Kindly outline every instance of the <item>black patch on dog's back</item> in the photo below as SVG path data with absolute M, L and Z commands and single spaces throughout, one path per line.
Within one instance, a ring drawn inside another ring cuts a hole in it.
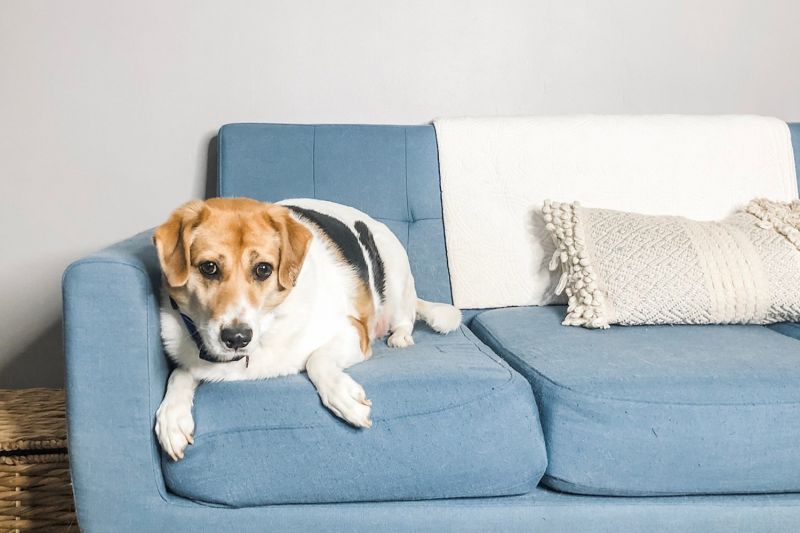
M 342 255 L 346 262 L 353 266 L 365 286 L 369 288 L 369 270 L 363 252 L 355 235 L 351 229 L 340 220 L 329 215 L 313 210 L 290 205 L 286 205 L 286 207 L 315 225 L 323 232 Z
M 359 220 L 354 223 L 354 227 L 358 235 L 359 240 L 369 255 L 372 267 L 375 289 L 382 303 L 385 299 L 385 275 L 384 264 L 378 250 L 372 233 L 368 227 L 364 222 Z

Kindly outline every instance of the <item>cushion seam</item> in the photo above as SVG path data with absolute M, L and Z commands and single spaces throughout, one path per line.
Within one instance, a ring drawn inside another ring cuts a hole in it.
M 316 198 L 316 161 L 315 157 L 316 145 L 316 125 L 312 129 L 312 187 L 313 197 Z
M 416 221 L 411 217 L 411 212 L 409 200 L 408 175 L 408 149 L 407 132 L 407 128 L 404 128 L 404 154 L 405 186 L 406 213 L 409 224 L 407 230 L 407 236 L 406 243 L 408 243 L 408 239 L 410 231 L 410 224 Z
M 606 488 L 572 482 L 556 476 L 545 474 L 541 479 L 545 483 L 552 480 L 557 483 L 562 483 L 563 485 L 591 492 L 573 492 L 555 487 L 550 487 L 561 492 L 583 496 L 610 497 L 635 497 L 639 498 L 656 497 L 692 496 L 696 497 L 713 496 L 747 495 L 754 494 L 791 494 L 797 492 L 790 490 L 762 491 L 754 492 L 750 490 L 727 492 L 699 492 L 677 491 L 629 491 L 606 487 Z M 613 494 L 607 494 L 610 490 Z
M 629 497 L 592 496 L 564 493 L 544 486 L 543 490 L 551 494 L 561 494 L 590 501 L 582 501 L 581 505 L 596 507 L 604 507 L 611 499 L 618 507 L 631 508 L 646 508 L 650 506 L 683 508 L 687 507 L 705 509 L 709 507 L 726 509 L 731 508 L 740 508 L 744 504 L 740 501 L 723 501 L 707 502 L 708 498 L 726 499 L 733 495 L 693 495 L 670 497 Z M 424 500 L 396 500 L 352 502 L 303 504 L 272 504 L 253 506 L 234 507 L 207 502 L 186 500 L 177 494 L 170 493 L 173 497 L 166 501 L 171 506 L 196 509 L 198 505 L 207 508 L 233 509 L 231 510 L 284 506 L 295 508 L 317 506 L 361 506 L 367 504 L 378 504 L 390 506 L 394 504 L 401 504 L 405 507 L 428 508 L 442 499 Z M 481 498 L 467 498 L 449 499 L 448 505 L 458 504 L 465 507 L 496 508 L 506 509 L 511 506 L 518 507 L 528 507 L 534 504 L 544 508 L 565 507 L 575 507 L 575 501 L 549 500 L 534 503 L 530 500 L 517 497 L 483 497 Z M 800 502 L 766 501 L 768 495 L 756 494 L 752 496 L 761 500 L 758 504 L 746 503 L 752 508 L 754 504 L 760 508 L 800 508 Z
M 217 166 L 217 174 L 216 178 L 217 192 L 220 197 L 224 197 L 223 185 L 224 161 L 224 155 L 226 151 L 223 146 L 226 135 L 226 126 L 224 125 L 218 130 L 217 141 L 217 155 L 218 159 Z
M 502 494 L 486 495 L 456 496 L 440 495 L 404 500 L 387 499 L 383 500 L 359 500 L 341 501 L 307 502 L 261 503 L 231 504 L 205 500 L 200 495 L 182 495 L 178 493 L 173 493 L 180 497 L 187 498 L 200 505 L 228 509 L 242 509 L 258 507 L 281 505 L 315 505 L 319 504 L 326 505 L 355 504 L 406 502 L 420 502 L 467 498 L 500 498 L 517 496 L 531 492 L 528 487 L 532 484 L 537 485 L 539 480 L 544 476 L 540 474 L 534 474 L 523 481 L 509 485 L 504 485 L 498 488 L 496 484 L 473 492 L 495 491 Z M 518 492 L 522 489 L 527 489 L 522 492 Z
M 441 218 L 433 217 L 417 218 L 412 221 L 408 220 L 404 220 L 385 217 L 376 216 L 375 219 L 379 221 L 402 222 L 409 224 L 418 222 L 423 221 L 441 221 Z

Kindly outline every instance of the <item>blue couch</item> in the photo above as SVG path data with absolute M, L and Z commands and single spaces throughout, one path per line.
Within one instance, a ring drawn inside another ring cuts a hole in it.
M 593 331 L 560 326 L 563 307 L 538 307 L 467 311 L 463 328 L 443 338 L 418 325 L 415 347 L 401 351 L 378 346 L 374 358 L 351 369 L 373 399 L 373 429 L 356 431 L 323 409 L 305 375 L 265 381 L 200 385 L 195 404 L 196 436 L 183 461 L 173 463 L 159 449 L 152 429 L 170 369 L 160 343 L 157 290 L 161 280 L 149 230 L 69 265 L 63 280 L 70 457 L 79 524 L 84 531 L 585 531 L 799 531 L 800 525 L 800 335 L 799 325 L 638 327 Z M 219 191 L 221 196 L 248 196 L 267 201 L 290 197 L 315 197 L 353 205 L 387 224 L 406 246 L 421 298 L 451 301 L 443 231 L 436 140 L 431 126 L 317 126 L 235 124 L 222 127 L 219 136 Z M 796 162 L 800 162 L 800 125 L 792 125 Z

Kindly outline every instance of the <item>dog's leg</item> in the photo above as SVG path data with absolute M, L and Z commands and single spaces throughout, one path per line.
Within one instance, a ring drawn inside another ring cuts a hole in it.
M 193 443 L 194 422 L 192 415 L 192 408 L 194 395 L 198 382 L 189 372 L 177 367 L 172 373 L 169 379 L 165 396 L 156 414 L 156 420 L 155 431 L 160 444 L 166 453 L 176 461 L 184 457 L 184 450 L 188 444 Z
M 371 401 L 367 399 L 363 388 L 343 370 L 366 359 L 360 349 L 358 333 L 350 326 L 339 335 L 311 354 L 306 364 L 308 376 L 316 388 L 323 404 L 338 417 L 357 427 L 369 428 L 373 424 L 370 419 Z
M 400 295 L 391 297 L 386 303 L 390 308 L 390 323 L 389 325 L 391 333 L 386 342 L 388 346 L 395 348 L 401 348 L 413 345 L 414 341 L 412 335 L 416 316 L 415 315 L 416 293 L 413 279 L 409 271 Z

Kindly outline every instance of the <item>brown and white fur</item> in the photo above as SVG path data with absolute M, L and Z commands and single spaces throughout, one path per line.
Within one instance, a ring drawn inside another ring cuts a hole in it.
M 307 371 L 323 403 L 331 412 L 356 427 L 371 428 L 371 403 L 362 387 L 343 370 L 370 357 L 372 341 L 389 333 L 387 345 L 400 348 L 413 344 L 412 332 L 417 316 L 443 335 L 460 326 L 461 312 L 451 305 L 427 302 L 417 297 L 406 251 L 388 227 L 353 208 L 321 200 L 299 199 L 268 204 L 243 198 L 191 201 L 175 211 L 166 223 L 157 228 L 153 236 L 164 277 L 160 327 L 166 352 L 177 366 L 169 378 L 166 394 L 156 414 L 155 432 L 162 447 L 175 461 L 183 457 L 186 446 L 193 442 L 194 425 L 192 407 L 195 388 L 202 381 L 245 380 L 269 378 Z M 336 218 L 355 233 L 354 224 L 360 220 L 369 228 L 384 266 L 385 280 L 382 300 L 376 288 L 374 267 L 363 244 L 359 244 L 369 269 L 369 283 L 365 283 L 337 246 L 319 226 L 281 204 L 308 209 Z M 170 296 L 194 322 L 206 348 L 216 361 L 202 360 L 178 312 L 169 303 Z M 225 328 L 250 328 L 253 338 L 244 346 L 228 347 L 220 336 Z M 262 266 L 258 277 L 255 268 L 263 262 L 271 266 L 271 273 L 261 280 L 268 268 Z M 209 262 L 217 266 L 216 275 L 209 276 Z

